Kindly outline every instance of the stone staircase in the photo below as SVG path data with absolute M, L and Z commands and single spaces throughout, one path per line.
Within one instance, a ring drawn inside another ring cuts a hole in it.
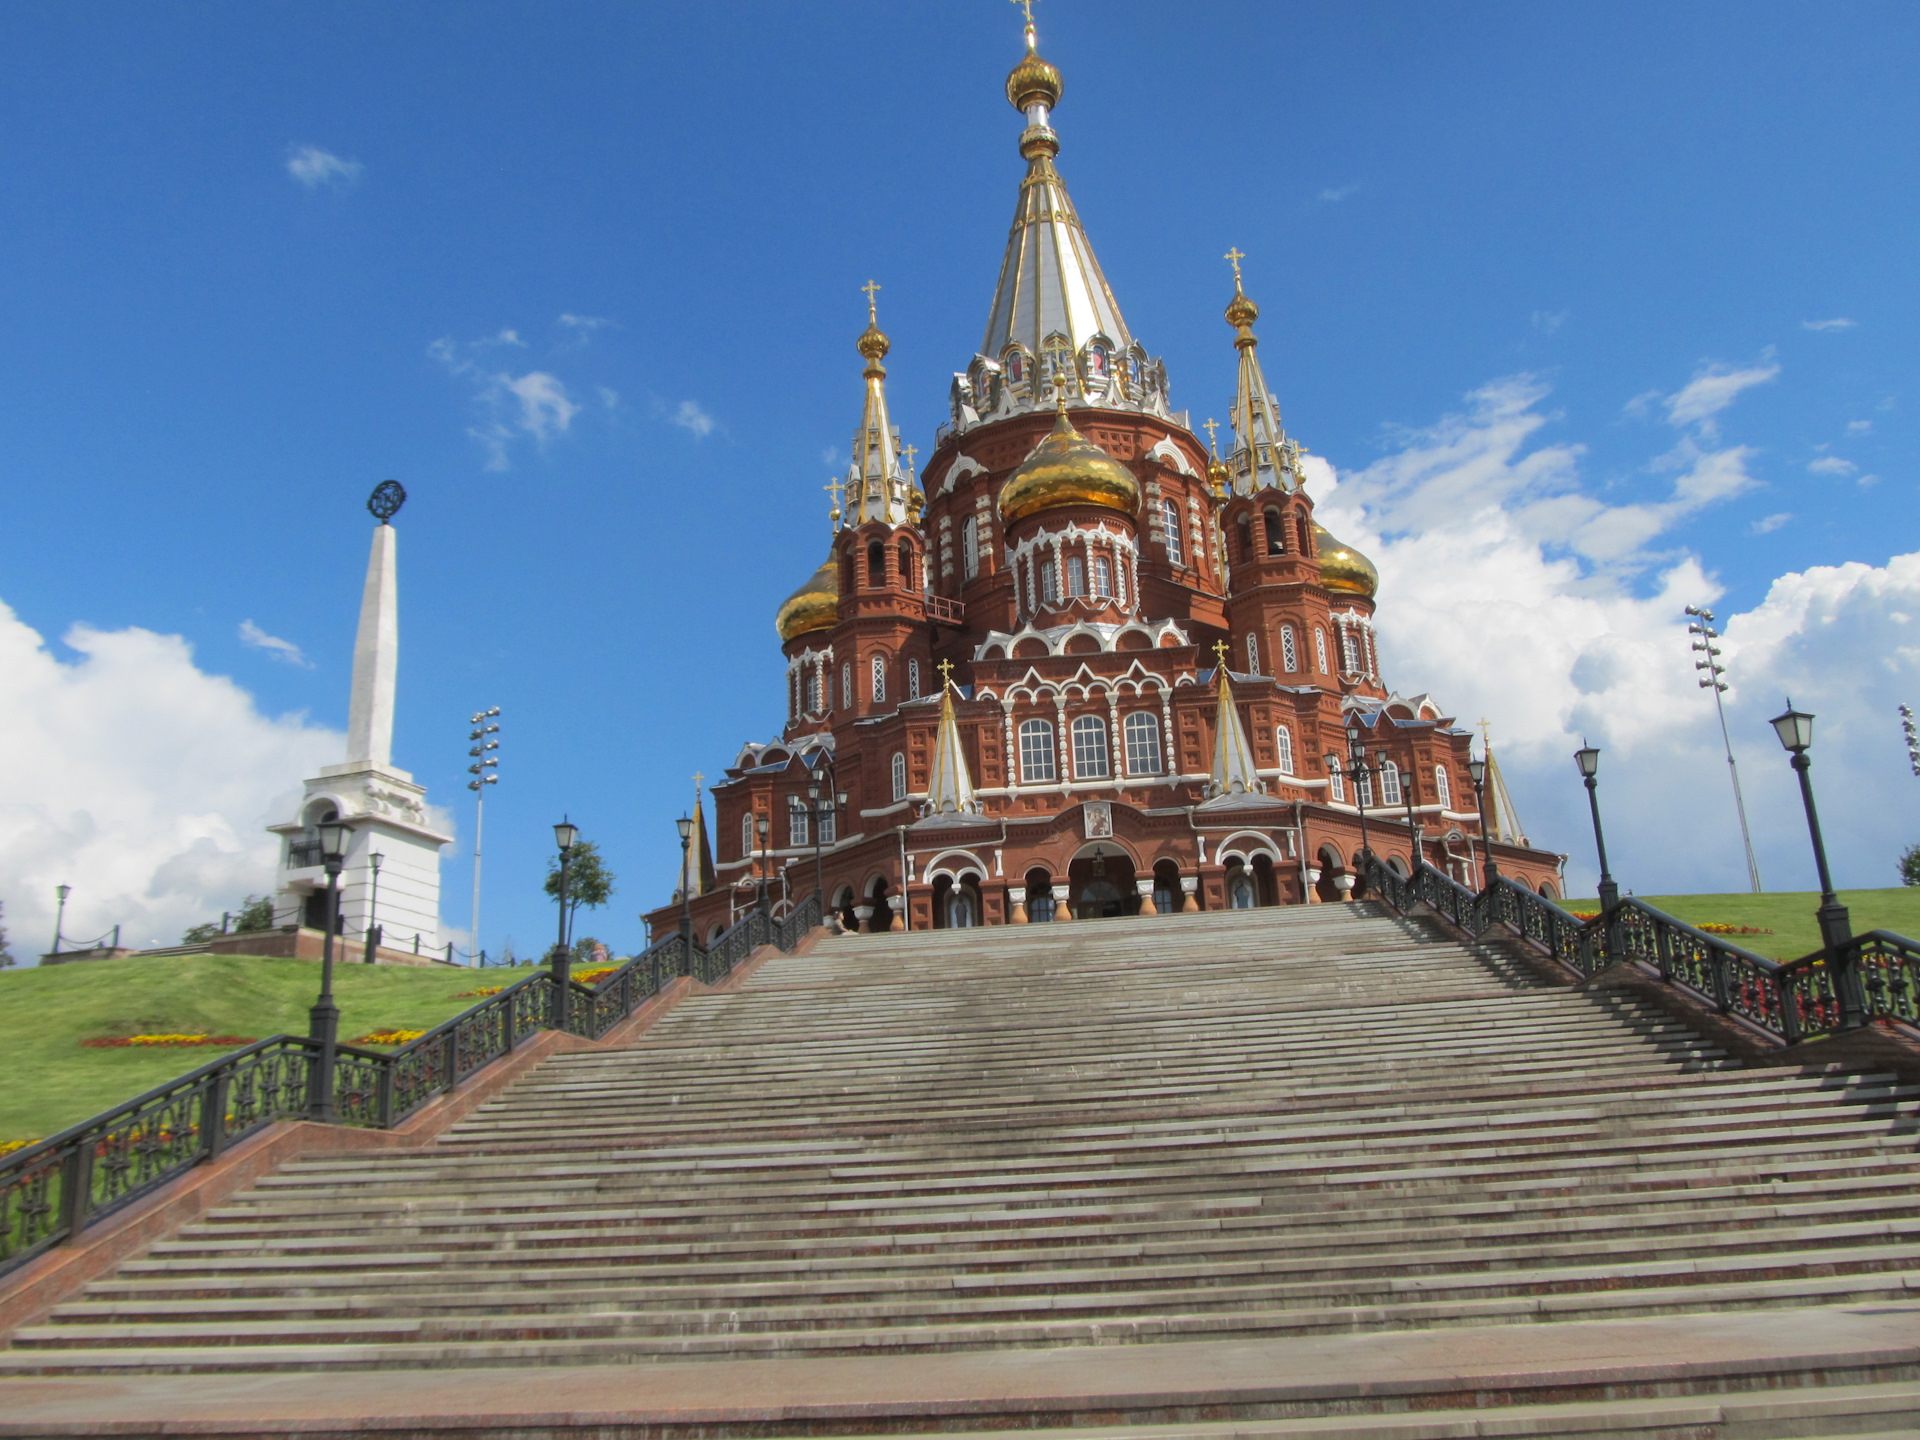
M 773 959 L 739 991 L 688 1000 L 630 1049 L 557 1056 L 428 1149 L 296 1162 L 122 1269 L 0 1351 L 0 1404 L 22 1377 L 569 1367 L 854 1357 L 953 1357 L 1057 1348 L 1267 1343 L 1636 1320 L 1685 1339 L 1690 1317 L 1779 1310 L 1907 1316 L 1920 1346 L 1920 1094 L 1888 1075 L 1745 1067 L 1622 991 L 1559 989 L 1503 947 L 1460 944 L 1362 904 L 828 941 L 803 956 Z M 1078 1435 L 1920 1434 L 1920 1349 L 1911 1361 L 1582 1394 L 1565 1387 L 1544 1407 L 1503 1391 L 1504 1430 L 1367 1405 L 1179 1410 L 1090 1402 L 1068 1417 L 1015 1416 L 1008 1427 L 1073 1423 Z M 814 1423 L 704 1433 L 837 1433 Z M 947 1422 L 922 1414 L 879 1427 L 936 1431 Z

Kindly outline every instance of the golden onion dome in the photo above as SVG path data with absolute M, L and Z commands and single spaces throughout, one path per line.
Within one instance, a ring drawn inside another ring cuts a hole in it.
M 832 627 L 838 620 L 838 566 L 830 555 L 816 572 L 784 601 L 776 614 L 776 627 L 783 644 L 811 631 Z
M 1069 420 L 1062 400 L 1054 429 L 1003 484 L 998 497 L 998 508 L 1003 524 L 1012 524 L 1028 515 L 1079 503 L 1103 507 L 1133 517 L 1138 511 L 1141 488 L 1130 470 L 1080 433 Z
M 877 326 L 877 322 L 870 319 L 870 324 L 857 339 L 856 346 L 860 354 L 872 364 L 877 364 L 884 359 L 890 348 L 890 340 Z
M 1236 284 L 1236 294 L 1226 307 L 1224 314 L 1226 321 L 1237 328 L 1249 326 L 1258 319 L 1259 313 L 1257 305 L 1248 298 Z
M 1378 570 L 1368 558 L 1332 535 L 1316 522 L 1314 526 L 1315 542 L 1323 586 L 1330 591 L 1356 595 L 1372 600 L 1376 594 L 1379 582 Z
M 1043 101 L 1050 109 L 1058 105 L 1063 89 L 1063 81 L 1059 69 L 1038 55 L 1035 32 L 1029 27 L 1027 31 L 1027 55 L 1011 70 L 1006 83 L 1006 94 L 1013 107 L 1023 113 L 1034 100 Z
M 1210 459 L 1207 469 L 1208 484 L 1216 499 L 1224 500 L 1229 494 L 1231 487 L 1231 473 L 1225 462 L 1216 455 Z

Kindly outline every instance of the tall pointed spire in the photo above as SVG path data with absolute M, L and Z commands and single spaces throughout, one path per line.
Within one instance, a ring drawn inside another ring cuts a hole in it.
M 958 728 L 950 677 L 951 663 L 942 661 L 942 706 L 924 815 L 977 814 L 980 809 L 968 768 Z
M 712 852 L 703 811 L 700 782 L 704 777 L 696 773 L 695 780 L 696 795 L 693 810 L 693 828 L 688 847 L 683 855 L 683 868 L 675 900 L 701 896 L 713 889 L 716 881 Z
M 1245 255 L 1236 248 L 1226 253 L 1234 272 L 1235 295 L 1225 309 L 1225 319 L 1238 331 L 1234 343 L 1239 353 L 1237 392 L 1229 419 L 1236 439 L 1227 461 L 1234 493 L 1247 494 L 1260 489 L 1294 489 L 1301 483 L 1298 465 L 1300 448 L 1285 435 L 1277 405 L 1269 389 L 1255 351 L 1259 342 L 1251 327 L 1260 314 L 1257 306 L 1244 293 L 1240 264 Z
M 908 523 L 910 482 L 900 462 L 900 435 L 889 419 L 884 384 L 886 369 L 882 363 L 891 346 L 887 336 L 879 329 L 874 295 L 881 287 L 871 280 L 863 287 L 869 302 L 869 324 L 855 344 L 867 363 L 863 372 L 866 383 L 862 422 L 851 446 L 852 457 L 845 485 L 845 523 L 852 528 L 876 519 L 895 526 Z
M 1165 367 L 1149 361 L 1132 336 L 1054 164 L 1060 142 L 1049 121 L 1063 88 L 1059 69 L 1038 55 L 1036 34 L 1030 19 L 1025 30 L 1027 53 L 1007 78 L 1006 97 L 1027 119 L 1018 146 L 1027 164 L 980 352 L 968 374 L 957 378 L 956 422 L 962 426 L 994 413 L 1051 407 L 1056 389 L 1071 394 L 1077 402 L 1165 413 Z
M 386 517 L 374 531 L 355 642 L 350 698 L 346 762 L 382 769 L 390 768 L 397 670 L 398 634 L 396 532 Z
M 1208 799 L 1227 795 L 1264 792 L 1264 784 L 1258 778 L 1254 759 L 1232 695 L 1226 657 L 1229 647 L 1220 641 L 1215 648 L 1218 655 L 1216 737 L 1212 769 L 1207 791 Z

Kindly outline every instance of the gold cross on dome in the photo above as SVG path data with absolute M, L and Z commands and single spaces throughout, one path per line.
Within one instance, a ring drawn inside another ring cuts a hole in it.
M 1213 648 L 1217 656 L 1221 668 L 1225 668 L 1230 646 L 1223 640 L 1216 643 Z
M 1483 716 L 1478 724 L 1483 733 L 1483 751 L 1490 751 L 1490 721 Z
M 1217 455 L 1217 446 L 1216 442 L 1218 423 L 1214 418 L 1208 418 L 1203 427 L 1209 432 L 1209 441 L 1210 453 Z
M 1026 23 L 1030 28 L 1034 23 L 1033 15 L 1031 7 L 1032 0 L 1011 0 L 1011 2 L 1019 6 L 1023 11 Z
M 876 282 L 870 280 L 860 288 L 866 293 L 869 302 L 870 314 L 870 322 L 877 323 L 877 314 L 874 296 L 882 287 Z
M 1243 252 L 1238 251 L 1236 247 L 1231 249 L 1222 257 L 1229 260 L 1233 267 L 1236 288 L 1240 288 L 1241 280 L 1240 261 L 1246 257 Z
M 696 771 L 693 776 L 696 788 L 696 805 L 698 804 L 701 788 L 701 783 L 705 778 L 703 772 Z
M 916 447 L 909 444 L 902 447 L 906 457 L 908 477 L 911 481 L 915 476 L 915 457 L 917 453 Z
M 845 487 L 835 478 L 822 487 L 831 494 L 833 499 L 832 515 L 836 521 L 839 517 L 841 501 L 841 493 Z
M 940 672 L 944 689 L 950 687 L 950 674 L 953 666 L 951 661 L 943 659 L 936 668 Z

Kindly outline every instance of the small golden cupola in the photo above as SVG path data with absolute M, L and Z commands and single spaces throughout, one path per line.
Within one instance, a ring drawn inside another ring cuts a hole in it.
M 831 555 L 813 575 L 793 592 L 781 605 L 776 616 L 776 627 L 783 644 L 813 631 L 830 628 L 837 623 L 839 590 L 838 568 Z
M 1352 547 L 1339 540 L 1315 521 L 1314 534 L 1322 584 L 1328 591 L 1354 595 L 1370 600 L 1375 597 L 1379 582 L 1378 572 L 1372 561 Z
M 1030 515 L 1066 506 L 1089 505 L 1105 508 L 1132 518 L 1138 514 L 1141 487 L 1129 469 L 1079 432 L 1070 422 L 1062 393 L 1054 428 L 1004 483 L 998 495 L 998 508 L 1003 524 L 1010 525 Z

